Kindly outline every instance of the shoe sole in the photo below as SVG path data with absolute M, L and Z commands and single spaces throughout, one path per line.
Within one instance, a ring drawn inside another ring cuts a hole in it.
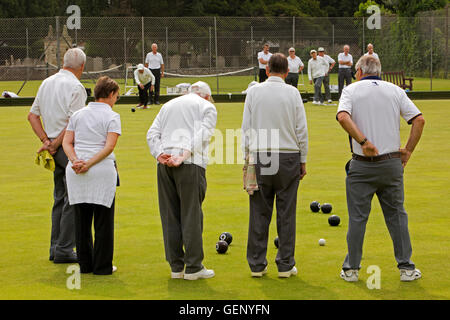
M 215 274 L 210 275 L 206 276 L 202 275 L 204 276 L 190 276 L 185 274 L 184 276 L 184 280 L 188 280 L 193 281 L 191 280 L 207 279 L 211 278 L 215 276 Z
M 289 278 L 291 276 L 296 276 L 298 273 L 297 269 L 296 271 L 279 272 L 278 275 L 279 278 Z
M 357 282 L 358 280 L 358 278 L 349 278 L 342 274 L 341 273 L 340 278 L 348 282 Z
M 410 276 L 405 277 L 401 276 L 400 280 L 403 282 L 411 282 L 417 280 L 421 278 L 421 274 L 420 276 L 408 277 Z
M 184 279 L 184 273 L 171 273 L 171 278 L 174 279 Z
M 257 272 L 251 272 L 251 276 L 256 278 L 260 278 L 264 276 L 266 273 L 267 275 L 267 270 L 263 270 L 265 271 Z

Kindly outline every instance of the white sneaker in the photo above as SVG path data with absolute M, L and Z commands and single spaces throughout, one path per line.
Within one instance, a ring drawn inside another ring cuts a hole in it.
M 117 267 L 116 266 L 112 266 L 112 273 L 115 273 L 117 271 Z
M 278 275 L 280 278 L 290 278 L 288 277 L 293 276 L 297 275 L 298 272 L 296 267 L 294 266 L 291 270 L 284 272 L 279 272 Z
M 254 277 L 260 278 L 261 277 L 266 274 L 267 274 L 267 265 L 264 270 L 260 272 L 251 272 L 251 276 Z
M 341 269 L 340 277 L 346 281 L 351 282 L 356 282 L 358 281 L 359 271 L 355 269 L 351 269 L 346 271 L 342 270 Z
M 328 101 L 328 103 L 332 103 L 333 102 L 330 98 Z
M 413 281 L 421 278 L 422 277 L 421 273 L 419 269 L 410 270 L 404 269 L 400 269 L 400 280 L 403 281 Z
M 211 278 L 215 276 L 215 274 L 213 270 L 209 270 L 204 267 L 203 269 L 195 273 L 185 273 L 184 275 L 184 279 L 187 280 L 194 280 Z
M 183 279 L 184 277 L 184 271 L 180 271 L 182 272 L 171 272 L 171 278 L 174 279 Z
M 314 101 L 311 103 L 316 105 L 321 103 L 318 103 L 320 102 L 315 101 Z

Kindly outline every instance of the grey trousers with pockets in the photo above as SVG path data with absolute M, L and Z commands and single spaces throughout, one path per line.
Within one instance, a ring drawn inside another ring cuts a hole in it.
M 395 258 L 400 269 L 415 269 L 414 263 L 410 260 L 412 253 L 412 249 L 408 227 L 408 217 L 403 205 L 404 201 L 403 167 L 399 158 L 395 158 L 376 162 L 367 162 L 355 160 L 351 161 L 348 175 L 346 181 L 347 204 L 349 217 L 349 221 L 347 237 L 348 253 L 343 264 L 343 270 L 354 269 L 359 269 L 362 256 L 364 237 L 367 223 L 371 209 L 372 197 L 376 194 L 381 206 L 386 224 L 393 242 Z

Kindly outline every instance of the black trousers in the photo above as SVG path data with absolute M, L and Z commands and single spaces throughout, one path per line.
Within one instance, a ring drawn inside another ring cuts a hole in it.
M 143 88 L 142 90 L 138 84 L 139 96 L 140 104 L 147 106 L 149 99 L 149 91 L 151 87 L 152 83 L 152 82 L 147 83 L 149 84 L 144 85 L 144 90 Z M 150 90 L 150 96 L 152 92 Z
M 259 69 L 259 82 L 261 83 L 265 81 L 268 77 L 266 73 L 266 69 Z
M 344 87 L 344 81 L 347 86 L 351 84 L 352 82 L 352 72 L 351 68 L 339 68 L 338 73 L 338 82 L 339 94 L 339 98 L 340 98 L 342 91 Z
M 160 68 L 158 69 L 150 69 L 150 70 L 153 74 L 155 78 L 155 84 L 154 91 L 151 91 L 150 94 L 150 99 L 151 103 L 155 102 L 153 103 L 159 102 L 160 90 L 161 73 L 161 69 Z
M 285 272 L 291 270 L 295 264 L 294 254 L 295 250 L 296 222 L 296 214 L 297 194 L 300 178 L 300 153 L 280 153 L 278 159 L 275 157 L 278 155 L 273 153 L 269 155 L 273 159 L 268 165 L 264 165 L 259 154 L 258 154 L 255 169 L 259 190 L 250 196 L 250 216 L 247 249 L 247 259 L 252 272 L 262 272 L 268 263 L 266 257 L 269 232 L 269 227 L 272 217 L 274 202 L 276 203 L 277 219 L 277 231 L 279 239 L 279 247 L 275 261 L 279 272 Z M 275 165 L 273 163 L 278 160 L 278 170 L 272 174 L 265 174 L 263 169 Z
M 85 203 L 74 205 L 75 209 L 75 222 L 76 244 L 77 255 L 79 260 L 80 270 L 81 273 L 88 273 L 92 272 L 99 275 L 107 275 L 112 274 L 112 267 L 114 240 L 114 217 L 115 199 L 110 208 L 100 205 Z M 92 220 L 94 220 L 95 242 L 93 242 L 92 231 Z
M 298 85 L 299 75 L 298 73 L 288 73 L 288 75 L 285 80 L 286 83 L 291 85 L 297 88 Z

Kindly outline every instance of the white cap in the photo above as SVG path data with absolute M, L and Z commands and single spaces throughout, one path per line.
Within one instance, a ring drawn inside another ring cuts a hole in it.
M 310 51 L 310 54 L 315 53 L 313 52 L 317 53 L 317 51 L 313 49 Z
M 138 70 L 144 70 L 144 65 L 142 64 L 138 64 L 137 67 Z
M 200 96 L 204 96 L 208 95 L 209 96 L 211 101 L 213 101 L 212 96 L 211 90 L 208 84 L 202 81 L 199 81 L 191 85 L 190 90 L 190 92 L 192 92 L 202 95 Z
M 293 51 L 295 52 L 295 48 L 291 47 L 291 49 L 290 47 L 288 51 L 290 52 Z
M 318 52 L 323 52 L 326 50 L 322 47 L 319 47 L 318 50 Z

